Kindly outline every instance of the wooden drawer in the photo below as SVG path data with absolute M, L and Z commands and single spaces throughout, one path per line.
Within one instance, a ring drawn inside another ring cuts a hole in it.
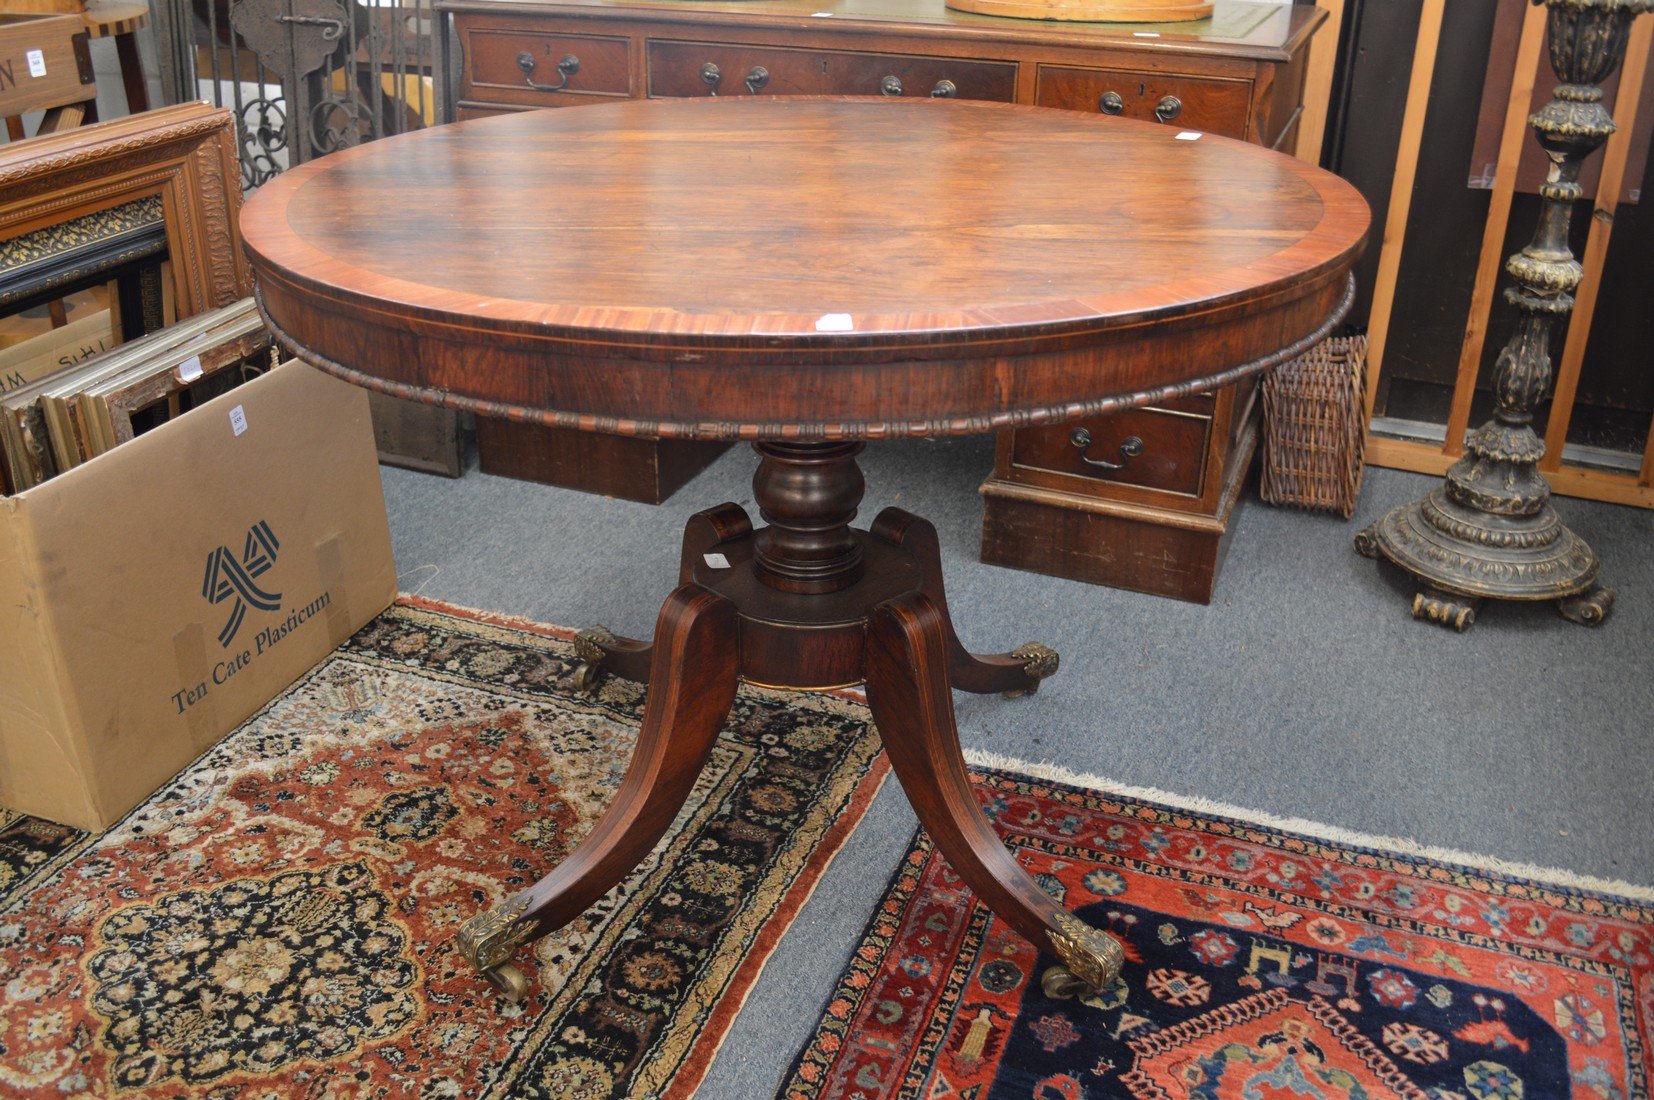
M 1007 101 L 1015 99 L 1016 63 L 933 57 L 662 40 L 652 40 L 647 45 L 648 93 L 651 97 L 703 96 L 715 89 L 719 95 L 768 94 L 932 95 L 950 85 L 953 98 Z M 707 66 L 716 66 L 716 84 L 711 83 L 712 71 Z
M 1035 98 L 1037 105 L 1075 110 L 1104 112 L 1149 121 L 1159 120 L 1178 127 L 1242 139 L 1251 139 L 1250 114 L 1254 82 L 1242 79 L 1218 79 L 1133 71 L 1076 68 L 1041 65 L 1038 71 Z M 1105 108 L 1104 97 L 1111 97 Z
M 631 97 L 631 88 L 627 38 L 561 33 L 506 23 L 486 23 L 479 20 L 469 23 L 463 36 L 465 59 L 460 85 L 460 99 L 543 107 L 566 97 Z
M 1053 486 L 1084 492 L 1087 486 L 1102 482 L 1134 486 L 1193 497 L 1202 495 L 1211 447 L 1215 402 L 1211 394 L 1197 394 L 1177 401 L 1051 427 L 1016 430 L 1012 446 L 1011 464 Z M 1141 442 L 1141 453 L 1124 457 L 1121 446 L 1133 437 Z M 1086 458 L 1120 464 L 1120 469 L 1107 469 L 1087 463 Z M 1090 437 L 1089 446 L 1082 448 L 1074 439 L 1081 430 Z

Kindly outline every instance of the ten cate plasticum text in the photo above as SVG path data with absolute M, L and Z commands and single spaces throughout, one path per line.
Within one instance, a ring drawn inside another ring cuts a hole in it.
M 303 607 L 290 612 L 285 619 L 259 631 L 254 640 L 254 648 L 242 650 L 234 656 L 215 662 L 211 674 L 211 685 L 224 685 L 237 673 L 292 633 L 308 619 L 331 604 L 331 592 L 324 591 L 322 595 Z M 207 696 L 210 690 L 210 684 L 204 680 L 193 687 L 184 689 L 171 696 L 180 714 Z

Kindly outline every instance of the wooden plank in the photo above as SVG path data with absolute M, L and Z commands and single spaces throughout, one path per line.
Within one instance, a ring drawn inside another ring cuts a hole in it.
M 1643 471 L 1638 475 L 1567 465 L 1545 474 L 1555 494 L 1574 498 L 1646 508 L 1654 508 L 1654 485 L 1649 477 L 1649 463 L 1645 460 Z M 1438 444 L 1424 441 L 1374 436 L 1367 443 L 1366 459 L 1371 465 L 1436 476 L 1444 475 L 1456 459 L 1443 453 Z
M 1328 18 L 1310 45 L 1297 140 L 1294 153 L 1300 160 L 1319 165 L 1322 153 L 1345 4 L 1343 0 L 1320 0 L 1319 6 L 1328 12 Z
M 1583 272 L 1555 381 L 1550 418 L 1545 433 L 1545 452 L 1539 468 L 1548 473 L 1559 470 L 1601 282 L 1616 211 L 1622 195 L 1629 150 L 1637 118 L 1650 47 L 1654 39 L 1654 22 L 1641 18 L 1632 24 L 1614 115 L 1618 128 L 1606 144 L 1588 237 L 1581 260 Z M 1645 443 L 1645 467 L 1650 448 Z
M 1654 489 L 1645 476 L 1625 474 L 1567 466 L 1563 466 L 1559 470 L 1545 474 L 1555 493 L 1567 496 L 1643 508 L 1654 508 Z
M 1455 460 L 1441 451 L 1440 445 L 1422 441 L 1376 436 L 1370 436 L 1366 444 L 1365 462 L 1370 465 L 1438 476 L 1443 475 Z
M 1654 486 L 1654 421 L 1651 422 L 1646 439 L 1644 455 L 1637 483 L 1642 487 Z
M 1496 173 L 1464 335 L 1442 451 L 1454 457 L 1462 453 L 1494 297 L 1500 274 L 1519 162 L 1530 135 L 1528 117 L 1542 49 L 1545 43 L 1548 8 L 1535 4 L 1527 9 L 1521 33 L 1496 166 Z
M 1388 327 L 1390 323 L 1415 178 L 1446 0 L 1424 0 L 1405 106 L 1396 167 L 1386 219 L 1369 320 L 1368 387 L 1365 399 L 1365 420 L 1370 420 L 1379 382 Z

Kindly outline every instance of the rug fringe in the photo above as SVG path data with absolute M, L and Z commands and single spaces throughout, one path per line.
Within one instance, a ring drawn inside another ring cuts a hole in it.
M 474 608 L 407 592 L 399 592 L 393 606 L 453 616 L 482 623 L 568 641 L 574 637 L 576 631 L 572 628 L 546 623 L 526 617 Z
M 1249 823 L 1299 833 L 1342 844 L 1382 850 L 1475 868 L 1483 871 L 1533 880 L 1562 888 L 1612 894 L 1643 903 L 1654 903 L 1654 887 L 1641 885 L 1419 843 L 1410 839 L 1371 835 L 1312 820 L 1275 815 L 1198 796 L 1187 796 L 1152 788 L 1129 785 L 1099 774 L 1078 772 L 1051 762 L 1033 763 L 1003 754 L 968 748 L 964 753 L 967 762 L 977 766 L 1017 772 L 1030 776 L 1157 803 L 1194 812 L 1241 820 Z

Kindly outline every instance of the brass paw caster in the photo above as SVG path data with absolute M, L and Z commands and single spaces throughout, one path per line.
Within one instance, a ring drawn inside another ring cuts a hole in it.
M 1416 594 L 1412 607 L 1412 614 L 1415 619 L 1430 621 L 1462 633 L 1473 623 L 1481 603 L 1480 599 L 1455 595 L 1432 587 L 1424 589 Z
M 1576 596 L 1558 599 L 1557 608 L 1563 616 L 1573 622 L 1592 627 L 1600 625 L 1607 618 L 1613 607 L 1617 593 L 1613 588 L 1598 586 Z
M 534 934 L 536 921 L 523 918 L 531 899 L 523 893 L 494 909 L 476 914 L 463 925 L 456 936 L 456 945 L 467 961 L 505 997 L 516 1004 L 522 1002 L 529 994 L 529 984 L 523 974 L 507 960 L 514 950 Z
M 1061 962 L 1048 968 L 1041 977 L 1041 989 L 1049 996 L 1060 999 L 1099 994 L 1117 980 L 1125 962 L 1124 946 L 1116 937 L 1090 926 L 1068 912 L 1056 915 L 1057 931 L 1048 931 L 1051 949 Z
M 573 685 L 576 690 L 589 694 L 595 691 L 605 674 L 602 663 L 608 655 L 603 645 L 613 643 L 617 640 L 615 635 L 605 626 L 599 624 L 582 630 L 576 634 L 572 644 L 576 655 L 582 661 L 573 673 Z
M 1059 654 L 1054 649 L 1037 642 L 1029 642 L 1012 651 L 1010 655 L 1024 663 L 1024 670 L 1030 681 L 1027 687 L 1008 690 L 1004 693 L 1007 698 L 1015 698 L 1037 692 L 1040 681 L 1057 673 L 1060 661 Z

